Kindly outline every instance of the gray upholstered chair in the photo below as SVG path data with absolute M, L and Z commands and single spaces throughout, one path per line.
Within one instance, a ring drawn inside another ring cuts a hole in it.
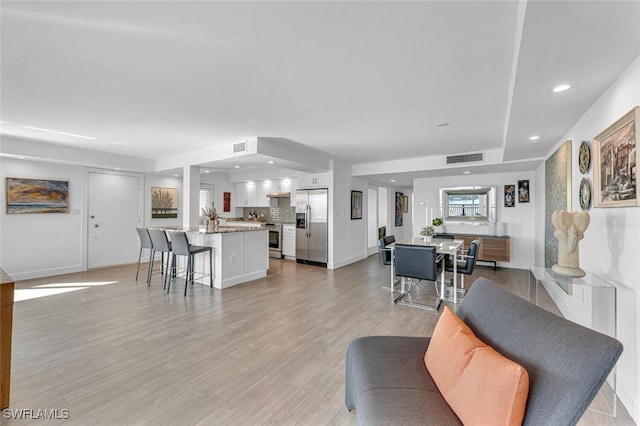
M 165 288 L 168 280 L 168 276 L 174 272 L 169 270 L 170 258 L 172 251 L 171 244 L 165 231 L 166 230 L 150 228 L 148 231 L 153 245 L 151 258 L 155 260 L 155 252 L 161 252 L 161 268 L 154 273 L 159 273 L 163 275 L 163 288 Z M 151 271 L 149 271 L 147 283 L 149 287 L 152 276 L 154 274 L 153 264 Z M 165 252 L 167 257 L 165 262 Z
M 193 284 L 194 280 L 194 255 L 209 252 L 209 267 L 210 287 L 213 287 L 213 271 L 212 252 L 213 250 L 211 246 L 201 246 L 191 245 L 188 240 L 187 236 L 185 232 L 169 232 L 168 234 L 172 250 L 172 270 L 176 270 L 176 277 L 178 274 L 176 264 L 176 256 L 185 256 L 187 261 L 184 275 L 185 279 L 185 288 L 184 295 L 186 296 L 189 283 Z M 170 279 L 167 285 L 167 293 L 170 288 Z
M 145 228 L 136 228 L 137 233 L 139 237 L 140 246 L 139 255 L 135 280 L 137 281 L 139 273 L 142 255 L 144 249 L 149 249 L 149 263 L 147 269 L 147 282 L 149 282 L 149 275 L 151 272 L 153 260 L 153 247 L 151 239 L 148 230 Z
M 480 245 L 480 240 L 476 239 L 469 244 L 469 249 L 458 256 L 456 260 L 457 264 L 456 267 L 457 271 L 460 275 L 460 288 L 458 288 L 459 296 L 464 296 L 466 291 L 464 281 L 464 276 L 472 274 L 476 264 Z M 453 273 L 453 262 L 447 257 L 445 264 L 445 271 Z M 450 291 L 454 291 L 452 287 L 445 288 L 445 292 Z M 443 297 L 448 299 L 445 294 Z
M 439 265 L 442 259 L 441 255 L 437 254 L 435 246 L 395 244 L 395 271 L 396 275 L 401 277 L 401 295 L 395 299 L 393 303 L 400 303 L 432 310 L 437 311 L 441 304 L 442 300 L 439 296 L 435 305 L 428 305 L 419 303 L 403 301 L 402 299 L 407 295 L 410 290 L 405 291 L 405 283 L 407 278 L 411 279 L 431 281 L 436 282 L 440 271 Z M 411 280 L 409 285 L 411 286 Z
M 381 258 L 384 265 L 391 265 L 391 259 L 392 253 L 391 249 L 387 248 L 387 244 L 388 245 L 395 242 L 395 238 L 392 234 L 384 237 L 379 240 L 379 245 Z

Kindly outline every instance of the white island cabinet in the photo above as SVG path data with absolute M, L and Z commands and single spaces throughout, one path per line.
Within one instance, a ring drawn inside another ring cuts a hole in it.
M 194 245 L 211 246 L 213 250 L 213 259 L 214 277 L 213 284 L 215 288 L 222 289 L 266 276 L 269 264 L 268 251 L 268 230 L 261 228 L 225 228 L 221 227 L 219 232 L 209 233 L 191 230 L 187 232 L 190 243 Z M 209 285 L 209 277 L 199 278 L 202 274 L 197 272 L 209 273 L 209 260 L 207 254 L 197 254 L 195 258 L 196 281 L 202 284 Z M 179 261 L 180 268 L 184 268 L 186 261 L 183 256 Z

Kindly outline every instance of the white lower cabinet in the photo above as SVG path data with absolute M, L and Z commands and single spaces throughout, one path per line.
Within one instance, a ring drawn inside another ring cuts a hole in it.
M 296 250 L 296 243 L 295 225 L 283 225 L 283 242 L 282 251 L 285 258 L 295 258 Z

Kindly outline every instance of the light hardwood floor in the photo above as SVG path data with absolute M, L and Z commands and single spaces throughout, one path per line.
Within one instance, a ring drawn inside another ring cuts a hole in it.
M 69 419 L 51 422 L 79 425 L 139 424 L 144 425 L 248 425 L 257 424 L 292 425 L 354 425 L 356 416 L 344 407 L 345 350 L 350 340 L 363 335 L 430 335 L 439 316 L 432 312 L 391 303 L 391 293 L 381 288 L 388 284 L 388 271 L 374 255 L 367 259 L 334 271 L 271 258 L 268 277 L 221 291 L 200 285 L 193 286 L 184 298 L 182 281 L 173 286 L 169 295 L 164 292 L 158 275 L 149 289 L 143 279 L 135 283 L 135 266 L 117 267 L 16 283 L 17 297 L 34 297 L 15 302 L 11 409 L 68 409 Z M 474 276 L 485 276 L 523 297 L 528 294 L 528 271 L 478 267 Z M 581 424 L 634 424 L 622 407 L 618 420 L 588 411 Z M 433 284 L 423 283 L 415 290 L 417 298 L 434 294 Z M 47 420 L 2 420 L 2 425 L 47 424 Z M 58 290 L 60 294 L 41 295 Z

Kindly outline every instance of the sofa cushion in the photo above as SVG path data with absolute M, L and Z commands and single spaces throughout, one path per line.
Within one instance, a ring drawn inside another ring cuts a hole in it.
M 506 358 L 476 337 L 473 332 L 446 306 L 435 329 L 424 358 L 426 366 L 443 397 L 465 425 L 520 425 L 524 417 L 529 385 L 528 373 L 522 366 Z

